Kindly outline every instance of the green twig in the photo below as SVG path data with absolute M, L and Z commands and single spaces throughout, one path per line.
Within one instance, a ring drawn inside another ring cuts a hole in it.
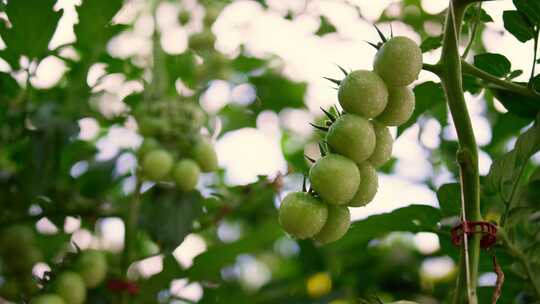
M 442 53 L 439 65 L 441 69 L 439 75 L 456 129 L 458 137 L 459 147 L 457 158 L 460 171 L 462 211 L 462 219 L 471 221 L 480 220 L 480 201 L 478 161 L 478 152 L 471 121 L 468 112 L 463 92 L 462 82 L 461 59 L 458 46 L 459 36 L 464 13 L 468 3 L 450 1 L 445 24 Z M 460 272 L 453 301 L 454 304 L 468 303 L 477 304 L 476 288 L 477 284 L 479 252 L 480 248 L 480 239 L 477 235 L 469 238 L 465 237 L 460 262 Z
M 537 57 L 538 39 L 539 34 L 540 26 L 537 25 L 535 29 L 534 42 L 533 59 L 531 73 L 529 80 L 528 86 L 529 88 L 533 88 L 533 85 L 532 80 L 534 79 L 535 75 L 535 69 Z
M 478 25 L 480 20 L 481 12 L 482 2 L 477 3 L 477 8 L 474 21 L 473 28 L 470 34 L 470 39 L 462 56 L 462 58 L 466 58 L 474 42 L 475 37 L 477 33 Z
M 142 182 L 140 180 L 139 176 L 136 176 L 137 180 L 132 200 L 125 215 L 124 221 L 125 227 L 124 247 L 122 259 L 122 270 L 124 275 L 127 281 L 128 270 L 129 267 L 135 258 L 135 242 L 137 230 L 137 226 L 139 218 L 139 214 L 141 195 Z M 129 295 L 126 293 L 122 293 L 122 303 L 129 303 Z

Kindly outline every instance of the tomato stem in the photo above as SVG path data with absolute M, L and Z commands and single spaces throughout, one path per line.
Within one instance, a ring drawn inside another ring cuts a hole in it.
M 462 82 L 461 57 L 459 51 L 459 35 L 464 13 L 469 3 L 450 0 L 445 25 L 441 58 L 439 64 L 440 68 L 439 75 L 456 129 L 458 137 L 459 147 L 457 158 L 459 166 L 461 189 L 461 208 L 462 220 L 475 221 L 481 220 L 480 209 L 480 190 L 478 163 L 478 150 L 470 118 L 464 97 Z M 478 265 L 480 245 L 480 237 L 476 235 L 469 238 L 464 238 L 460 261 L 460 274 L 457 281 L 453 304 L 463 303 L 478 304 L 476 291 L 478 271 Z

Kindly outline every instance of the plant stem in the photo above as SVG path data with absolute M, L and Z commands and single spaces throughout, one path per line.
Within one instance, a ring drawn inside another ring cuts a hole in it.
M 456 129 L 458 137 L 459 147 L 457 158 L 460 170 L 462 209 L 462 220 L 474 221 L 481 219 L 480 210 L 478 159 L 477 146 L 463 93 L 462 83 L 461 60 L 458 47 L 459 35 L 464 12 L 468 4 L 450 1 L 445 27 L 442 52 L 440 62 L 440 78 Z M 477 282 L 480 238 L 476 235 L 469 238 L 465 237 L 460 260 L 460 274 L 458 278 L 453 303 L 458 304 L 464 303 L 477 304 L 476 286 Z
M 131 201 L 124 219 L 125 227 L 125 238 L 123 254 L 122 259 L 122 270 L 126 280 L 128 275 L 127 271 L 130 265 L 134 259 L 134 245 L 136 236 L 138 219 L 139 219 L 140 199 L 142 183 L 137 175 L 137 179 L 132 201 Z M 126 293 L 122 293 L 122 303 L 128 303 L 129 299 L 129 295 Z
M 538 298 L 540 298 L 540 281 L 536 280 L 535 279 L 534 275 L 528 260 L 524 253 L 516 246 L 510 241 L 506 233 L 503 229 L 499 229 L 498 236 L 502 243 L 507 249 L 509 253 L 520 261 L 524 267 L 526 274 L 528 277 Z
M 530 89 L 526 86 L 499 78 L 476 67 L 462 60 L 462 63 L 463 73 L 471 75 L 493 84 L 497 86 L 512 92 L 528 97 L 536 98 L 540 100 L 540 93 Z
M 529 88 L 533 88 L 533 85 L 532 80 L 534 79 L 535 75 L 535 69 L 537 57 L 538 40 L 539 36 L 538 38 L 540 27 L 540 26 L 537 25 L 535 31 L 534 42 L 533 59 L 531 73 L 528 86 Z

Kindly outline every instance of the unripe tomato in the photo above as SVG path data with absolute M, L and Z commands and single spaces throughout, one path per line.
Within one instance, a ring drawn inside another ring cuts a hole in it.
M 346 112 L 359 115 L 368 118 L 372 118 L 380 114 L 384 109 L 388 101 L 388 91 L 383 79 L 373 72 L 365 70 L 358 70 L 350 73 L 341 81 L 338 92 L 338 99 L 340 104 Z
M 307 193 L 303 192 L 294 192 L 288 194 L 283 200 L 279 209 L 279 220 L 280 224 L 285 231 L 294 237 L 300 239 L 305 239 L 313 236 L 320 231 L 327 219 L 327 206 L 323 202 Z
M 306 283 L 306 287 L 308 295 L 313 298 L 318 298 L 327 294 L 331 291 L 332 287 L 332 282 L 331 278 L 327 273 L 321 272 L 322 273 L 317 273 L 309 277 Z
M 30 301 L 30 304 L 67 304 L 61 297 L 55 294 L 49 293 L 51 294 L 43 294 L 38 296 L 34 298 Z
M 65 271 L 57 276 L 54 281 L 53 286 L 53 291 L 57 294 L 63 299 L 66 304 L 81 304 L 85 302 L 86 298 L 86 290 L 84 282 L 82 277 L 77 273 L 70 271 Z
M 350 225 L 350 214 L 349 209 L 345 206 L 338 206 L 328 205 L 328 215 L 327 220 L 320 232 L 313 237 L 315 241 L 319 243 L 324 244 L 336 241 L 343 237 L 348 230 Z
M 185 25 L 191 20 L 191 16 L 190 12 L 186 10 L 181 10 L 178 17 L 178 20 L 181 25 Z
M 218 170 L 218 160 L 216 152 L 212 144 L 209 140 L 205 139 L 200 139 L 196 144 L 193 150 L 193 155 L 194 159 L 197 163 L 203 172 L 210 172 Z
M 404 86 L 408 85 L 418 78 L 418 75 L 422 68 L 422 51 L 414 41 L 406 37 L 398 36 L 399 37 L 394 37 L 385 42 L 376 54 L 374 64 L 374 70 L 384 81 L 389 86 Z
M 145 138 L 140 146 L 137 151 L 137 154 L 139 158 L 143 158 L 147 153 L 153 150 L 155 150 L 159 148 L 159 142 L 155 139 L 150 137 L 146 137 L 148 138 Z
M 173 158 L 171 154 L 165 150 L 161 149 L 157 149 L 149 152 L 144 156 L 142 164 L 143 173 L 149 178 L 153 180 L 161 180 L 166 177 L 171 170 L 173 165 Z
M 374 152 L 368 160 L 372 165 L 376 168 L 384 164 L 390 160 L 392 153 L 393 139 L 387 126 L 385 126 L 373 120 L 373 126 L 375 131 L 376 137 L 376 144 Z
M 331 204 L 346 204 L 351 201 L 359 187 L 361 177 L 357 166 L 354 162 L 347 158 L 337 154 L 330 154 L 321 158 L 311 167 L 309 175 L 312 188 L 319 194 L 324 202 Z
M 173 170 L 173 177 L 176 184 L 181 191 L 187 192 L 192 191 L 197 185 L 200 174 L 200 169 L 196 162 L 190 159 L 183 159 L 176 164 Z
M 189 36 L 188 42 L 189 48 L 198 51 L 212 50 L 214 47 L 215 42 L 216 38 L 212 32 L 208 30 L 205 30 L 205 31 L 192 34 L 193 35 Z
M 76 263 L 76 269 L 82 278 L 87 288 L 94 288 L 100 285 L 105 279 L 107 275 L 107 261 L 105 256 L 103 252 L 95 250 L 86 250 L 80 254 Z
M 387 126 L 397 126 L 401 125 L 406 122 L 410 118 L 413 113 L 415 105 L 415 97 L 413 91 L 409 87 L 403 86 L 405 87 L 389 87 L 389 96 L 388 103 L 384 111 L 380 115 L 376 117 L 376 120 Z
M 364 162 L 358 166 L 360 172 L 361 180 L 359 188 L 354 197 L 349 204 L 349 206 L 354 207 L 358 207 L 366 205 L 373 200 L 377 192 L 378 188 L 378 178 L 377 173 L 374 167 L 368 162 Z
M 372 124 L 366 119 L 353 114 L 346 114 L 336 120 L 330 127 L 326 136 L 326 140 L 331 148 L 337 153 L 347 157 L 357 163 L 360 163 L 366 160 L 374 151 L 376 139 L 374 130 Z

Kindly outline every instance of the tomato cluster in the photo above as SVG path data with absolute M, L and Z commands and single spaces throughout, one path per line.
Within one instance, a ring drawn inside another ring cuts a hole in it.
M 208 138 L 200 135 L 200 130 L 206 122 L 206 113 L 194 102 L 187 100 L 156 100 L 147 102 L 139 108 L 135 114 L 139 123 L 140 132 L 145 138 L 138 152 L 139 162 L 144 178 L 154 181 L 165 181 L 170 180 L 174 181 L 179 190 L 186 192 L 194 190 L 198 182 L 201 171 L 208 172 L 217 170 L 218 166 L 217 155 L 211 142 Z
M 415 102 L 414 92 L 408 87 L 417 77 L 422 67 L 422 52 L 415 42 L 405 37 L 394 37 L 382 44 L 377 52 L 374 64 L 374 71 L 358 70 L 348 73 L 342 81 L 333 81 L 339 84 L 338 99 L 343 111 L 335 110 L 333 114 L 323 110 L 328 117 L 327 127 L 315 127 L 326 132 L 325 138 L 320 144 L 322 157 L 315 162 L 309 171 L 310 191 L 291 193 L 283 199 L 279 212 L 280 223 L 285 231 L 299 239 L 311 238 L 322 244 L 339 240 L 347 231 L 350 224 L 350 215 L 348 207 L 357 207 L 364 206 L 372 201 L 378 190 L 378 180 L 376 169 L 389 161 L 392 153 L 393 139 L 389 130 L 389 126 L 398 126 L 409 120 L 414 110 Z

